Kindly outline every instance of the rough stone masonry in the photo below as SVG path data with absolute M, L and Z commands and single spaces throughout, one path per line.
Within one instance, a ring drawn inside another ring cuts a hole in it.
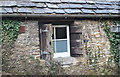
M 40 52 L 39 43 L 39 38 L 38 25 L 38 21 L 26 21 L 24 22 L 23 23 L 22 21 L 21 26 L 25 26 L 25 33 L 23 33 L 19 34 L 17 39 L 15 43 L 15 46 L 14 51 L 20 55 L 21 54 L 27 55 L 31 56 L 29 55 L 33 56 L 33 54 L 35 58 L 39 57 L 40 53 L 38 52 Z
M 82 49 L 83 54 L 85 54 L 86 50 L 85 52 L 85 43 L 83 43 L 84 38 L 85 39 L 88 39 L 89 41 L 87 45 L 87 49 L 88 48 L 92 50 L 98 51 L 98 48 L 99 46 L 102 56 L 99 62 L 102 63 L 103 63 L 108 59 L 110 51 L 109 48 L 110 50 L 110 45 L 109 40 L 108 40 L 106 35 L 102 28 L 101 29 L 100 23 L 99 21 L 91 20 L 79 20 L 75 21 L 73 26 L 77 26 L 81 28 L 77 28 L 79 29 L 77 30 L 82 32 L 82 38 L 80 38 L 80 41 L 81 39 L 82 43 L 81 42 L 77 49 L 79 51 L 81 51 L 81 47 Z M 18 59 L 20 55 L 24 55 L 23 54 L 27 56 L 27 57 L 32 56 L 36 58 L 39 58 L 40 53 L 39 42 L 39 36 L 38 25 L 38 21 L 35 21 L 29 20 L 24 22 L 23 23 L 22 21 L 21 26 L 25 26 L 25 33 L 23 33 L 19 34 L 19 35 L 15 43 L 15 45 L 14 49 L 13 49 L 15 53 L 14 56 L 15 56 L 16 54 Z M 79 39 L 78 39 L 74 41 L 78 42 Z
M 81 30 L 79 31 L 82 31 L 82 35 L 83 39 L 82 37 L 83 40 L 86 39 L 88 40 L 87 49 L 87 51 L 91 50 L 94 54 L 95 53 L 99 51 L 100 51 L 101 58 L 99 59 L 99 63 L 102 64 L 103 64 L 109 59 L 107 58 L 111 55 L 109 55 L 110 51 L 110 43 L 103 29 L 103 27 L 102 29 L 99 21 L 91 20 L 82 20 L 80 21 L 75 21 L 75 23 L 74 24 L 80 27 L 83 27 L 79 29 Z M 81 45 L 84 51 L 83 50 L 85 57 L 86 55 L 86 48 L 85 43 L 82 45 Z M 85 58 L 84 56 L 84 60 L 87 60 Z

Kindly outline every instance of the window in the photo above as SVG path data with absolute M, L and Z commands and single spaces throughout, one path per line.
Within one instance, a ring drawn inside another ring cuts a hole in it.
M 57 57 L 61 57 L 65 56 L 65 58 L 67 54 L 68 55 L 70 56 L 70 48 L 69 44 L 70 46 L 69 41 L 69 26 L 67 25 L 53 25 L 53 30 L 52 41 L 54 53 L 54 56 L 58 55 L 57 56 Z M 63 54 L 62 55 L 62 53 L 63 53 Z
M 111 31 L 116 33 L 120 33 L 120 23 L 117 23 L 115 27 L 114 25 L 111 29 Z

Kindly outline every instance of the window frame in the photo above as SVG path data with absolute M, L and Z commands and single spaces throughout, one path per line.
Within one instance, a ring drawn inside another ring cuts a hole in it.
M 67 42 L 67 52 L 56 52 L 56 45 L 55 43 L 55 48 L 54 55 L 57 54 L 61 54 L 61 58 L 62 57 L 70 56 L 70 34 L 69 25 L 52 25 L 52 26 L 54 29 L 54 39 L 51 40 L 53 41 L 57 41 L 66 40 Z M 55 29 L 57 27 L 66 27 L 67 38 L 65 39 L 56 39 L 55 36 L 56 36 Z M 56 57 L 55 55 L 54 58 Z M 68 52 L 68 56 L 67 54 Z M 63 54 L 64 54 L 64 55 L 63 56 Z
M 118 33 L 120 33 L 120 23 L 116 23 L 116 25 L 111 27 L 111 32 Z

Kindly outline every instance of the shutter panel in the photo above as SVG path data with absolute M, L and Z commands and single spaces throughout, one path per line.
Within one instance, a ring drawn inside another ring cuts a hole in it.
M 52 25 L 50 24 L 44 24 L 40 26 L 40 36 L 39 34 L 40 38 L 40 42 L 41 54 L 41 58 L 46 60 L 50 60 L 51 58 L 52 48 L 51 43 L 52 29 Z
M 70 30 L 71 40 L 70 38 L 71 46 L 71 52 L 72 56 L 76 55 L 80 54 L 79 55 L 83 54 L 83 46 L 82 48 L 83 44 L 83 39 L 82 34 L 81 30 L 82 31 L 80 26 L 70 26 Z

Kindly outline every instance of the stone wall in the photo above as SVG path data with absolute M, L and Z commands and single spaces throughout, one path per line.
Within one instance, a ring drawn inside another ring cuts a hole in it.
M 99 21 L 91 20 L 78 20 L 76 21 L 75 21 L 73 25 L 69 28 L 73 28 L 75 30 L 71 30 L 70 34 L 71 33 L 74 33 L 72 34 L 71 35 L 71 44 L 72 48 L 71 46 L 71 51 L 76 51 L 81 53 L 79 54 L 84 54 L 85 56 L 86 52 L 86 48 L 88 52 L 89 51 L 97 52 L 100 51 L 100 53 L 102 57 L 101 57 L 99 62 L 101 63 L 101 62 L 103 63 L 107 61 L 109 56 L 110 46 L 109 40 L 108 40 L 106 35 L 103 29 L 102 29 Z M 15 43 L 14 49 L 13 50 L 15 54 L 13 56 L 14 58 L 18 58 L 23 55 L 26 55 L 28 57 L 33 56 L 31 57 L 39 58 L 40 53 L 39 42 L 39 36 L 38 25 L 38 21 L 34 21 L 30 20 L 30 21 L 23 22 L 22 21 L 21 26 L 25 26 L 26 31 L 24 32 L 26 33 L 23 33 L 19 34 L 19 35 Z M 84 42 L 84 40 L 88 40 L 87 46 Z M 77 33 L 77 34 L 73 34 L 75 33 Z M 75 37 L 77 38 L 72 38 Z
M 101 56 L 99 60 L 100 65 L 101 64 L 104 64 L 108 59 L 110 51 L 110 43 L 103 29 L 103 27 L 102 29 L 99 21 L 91 20 L 81 20 L 79 21 L 75 21 L 74 24 L 82 28 L 78 28 L 80 29 L 78 30 L 82 32 L 82 38 L 83 36 L 82 40 L 88 40 L 88 42 L 86 45 L 85 42 L 82 46 L 82 47 L 84 51 L 81 51 L 85 54 L 83 55 L 86 56 L 86 51 L 89 52 L 90 50 L 93 54 L 96 53 L 97 53 L 97 55 L 99 54 L 96 52 L 100 51 L 99 52 Z M 83 58 L 86 59 L 86 57 Z
M 40 53 L 39 42 L 39 38 L 38 25 L 38 21 L 24 21 L 26 22 L 22 22 L 21 25 L 21 26 L 25 26 L 25 33 L 23 33 L 19 34 L 17 40 L 16 39 L 14 50 L 17 55 L 18 53 L 18 56 L 21 56 L 23 54 L 27 56 L 27 55 L 31 55 L 28 57 L 33 56 L 34 57 L 35 55 L 35 58 L 39 57 Z

